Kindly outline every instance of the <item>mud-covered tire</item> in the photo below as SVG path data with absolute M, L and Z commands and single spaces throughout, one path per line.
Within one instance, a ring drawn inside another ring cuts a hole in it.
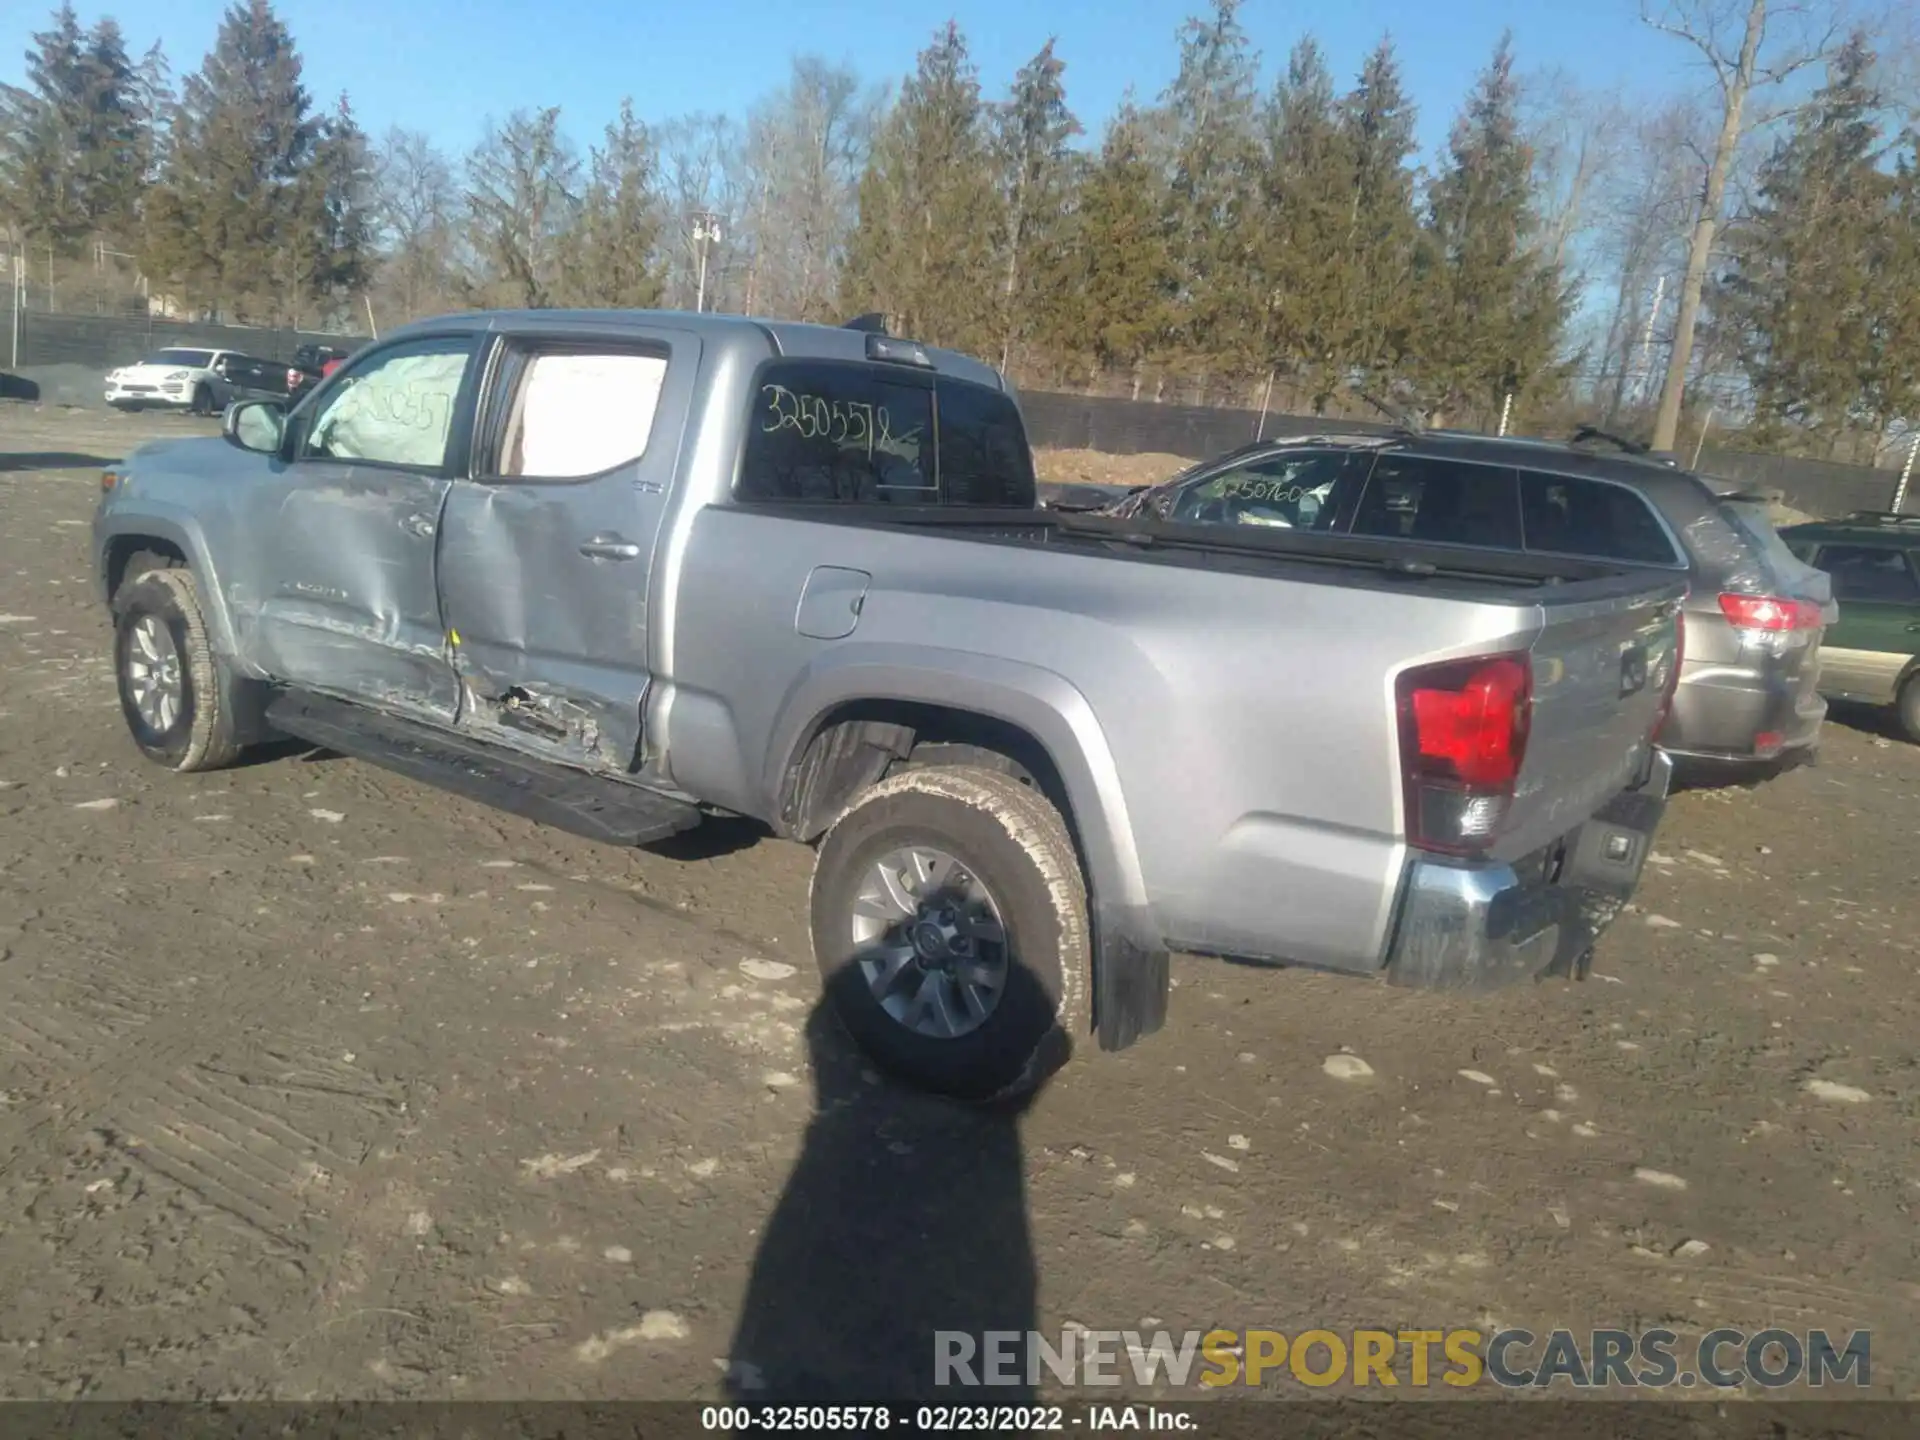
M 1035 784 L 1035 778 L 1025 766 L 1006 754 L 980 746 L 955 742 L 929 742 L 915 745 L 906 759 L 898 763 L 892 773 L 903 773 L 908 770 L 941 767 L 965 767 L 986 770 L 1004 775 L 1028 786 Z
M 208 639 L 196 581 L 191 571 L 184 568 L 145 568 L 130 572 L 112 599 L 115 628 L 114 660 L 115 678 L 123 716 L 136 747 L 152 762 L 182 774 L 226 767 L 239 757 L 242 749 Z M 180 696 L 177 715 L 161 730 L 142 715 L 133 695 L 130 662 L 136 650 L 135 628 L 146 618 L 157 620 L 170 639 L 179 660 Z
M 1920 745 L 1920 672 L 1916 672 L 1907 679 L 1899 692 L 1896 703 L 1896 713 L 1902 729 L 1910 741 Z
M 1034 1089 L 1069 1056 L 1073 1045 L 1089 1028 L 1092 976 L 1086 890 L 1076 853 L 1061 813 L 1035 788 L 997 771 L 968 767 L 915 767 L 887 777 L 862 795 L 836 822 L 819 847 L 809 895 L 813 946 L 827 993 L 844 1026 L 881 1067 L 918 1087 L 974 1103 L 1009 1100 Z M 888 852 L 912 845 L 928 845 L 955 857 L 991 893 L 1006 935 L 1007 975 L 996 1004 L 974 1030 L 952 1038 L 933 1038 L 890 1016 L 870 987 L 856 953 L 853 919 L 861 885 Z

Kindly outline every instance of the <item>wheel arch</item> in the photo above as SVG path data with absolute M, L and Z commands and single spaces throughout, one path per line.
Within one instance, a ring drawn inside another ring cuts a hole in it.
M 102 598 L 110 604 L 134 557 L 143 552 L 155 552 L 194 572 L 199 587 L 201 607 L 211 648 L 231 664 L 238 654 L 226 598 L 199 526 L 189 517 L 178 517 L 161 513 L 144 513 L 115 518 L 111 528 L 101 534 L 98 550 L 97 575 Z
M 1061 811 L 1085 872 L 1094 942 L 1094 1019 L 1103 1049 L 1120 1049 L 1163 1024 L 1169 987 L 1168 958 L 1147 894 L 1115 758 L 1088 701 L 1063 676 L 1015 662 L 961 652 L 942 652 L 936 669 L 923 649 L 839 647 L 803 676 L 789 694 L 773 731 L 763 777 L 777 829 L 791 838 L 811 842 L 825 832 L 853 800 L 925 741 L 978 745 L 1017 760 Z

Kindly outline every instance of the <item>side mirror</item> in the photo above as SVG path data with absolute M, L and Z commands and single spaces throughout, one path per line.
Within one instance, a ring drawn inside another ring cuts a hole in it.
M 246 401 L 229 406 L 224 413 L 222 431 L 228 442 L 243 450 L 269 455 L 279 455 L 285 436 L 287 416 L 278 403 L 271 401 Z

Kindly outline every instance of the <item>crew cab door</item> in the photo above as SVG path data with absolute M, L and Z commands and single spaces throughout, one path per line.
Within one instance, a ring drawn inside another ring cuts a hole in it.
M 363 353 L 303 410 L 290 428 L 288 460 L 250 483 L 244 500 L 246 554 L 235 558 L 247 588 L 260 598 L 247 651 L 276 679 L 450 723 L 460 696 L 441 621 L 435 582 L 435 547 L 442 508 L 456 467 L 464 462 L 472 400 L 477 336 L 457 333 L 395 343 Z
M 625 773 L 640 763 L 642 699 L 649 680 L 649 578 L 699 364 L 699 341 L 684 331 L 623 325 L 617 330 L 505 334 L 488 372 L 479 409 L 470 477 L 454 482 L 442 519 L 439 566 L 441 601 L 463 695 L 461 725 L 483 738 L 584 768 Z

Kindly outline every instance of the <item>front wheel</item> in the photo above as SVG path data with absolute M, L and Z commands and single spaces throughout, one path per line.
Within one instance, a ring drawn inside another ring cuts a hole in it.
M 211 387 L 204 383 L 195 386 L 189 411 L 196 416 L 211 416 L 214 412 L 214 399 Z
M 1902 728 L 1909 739 L 1920 745 L 1920 671 L 1910 676 L 1900 690 L 1897 702 L 1897 713 Z
M 908 769 L 873 786 L 838 820 L 819 848 L 810 895 L 812 940 L 827 993 L 846 1028 L 884 1068 L 922 1088 L 970 1101 L 1006 1100 L 1036 1088 L 1088 1027 L 1091 963 L 1086 891 L 1074 847 L 1059 811 L 1035 789 L 989 769 L 944 766 Z
M 148 569 L 123 582 L 115 596 L 115 674 L 123 715 L 135 744 L 149 760 L 178 772 L 206 771 L 226 766 L 240 755 L 234 716 L 227 706 L 208 639 L 196 583 L 190 569 Z

